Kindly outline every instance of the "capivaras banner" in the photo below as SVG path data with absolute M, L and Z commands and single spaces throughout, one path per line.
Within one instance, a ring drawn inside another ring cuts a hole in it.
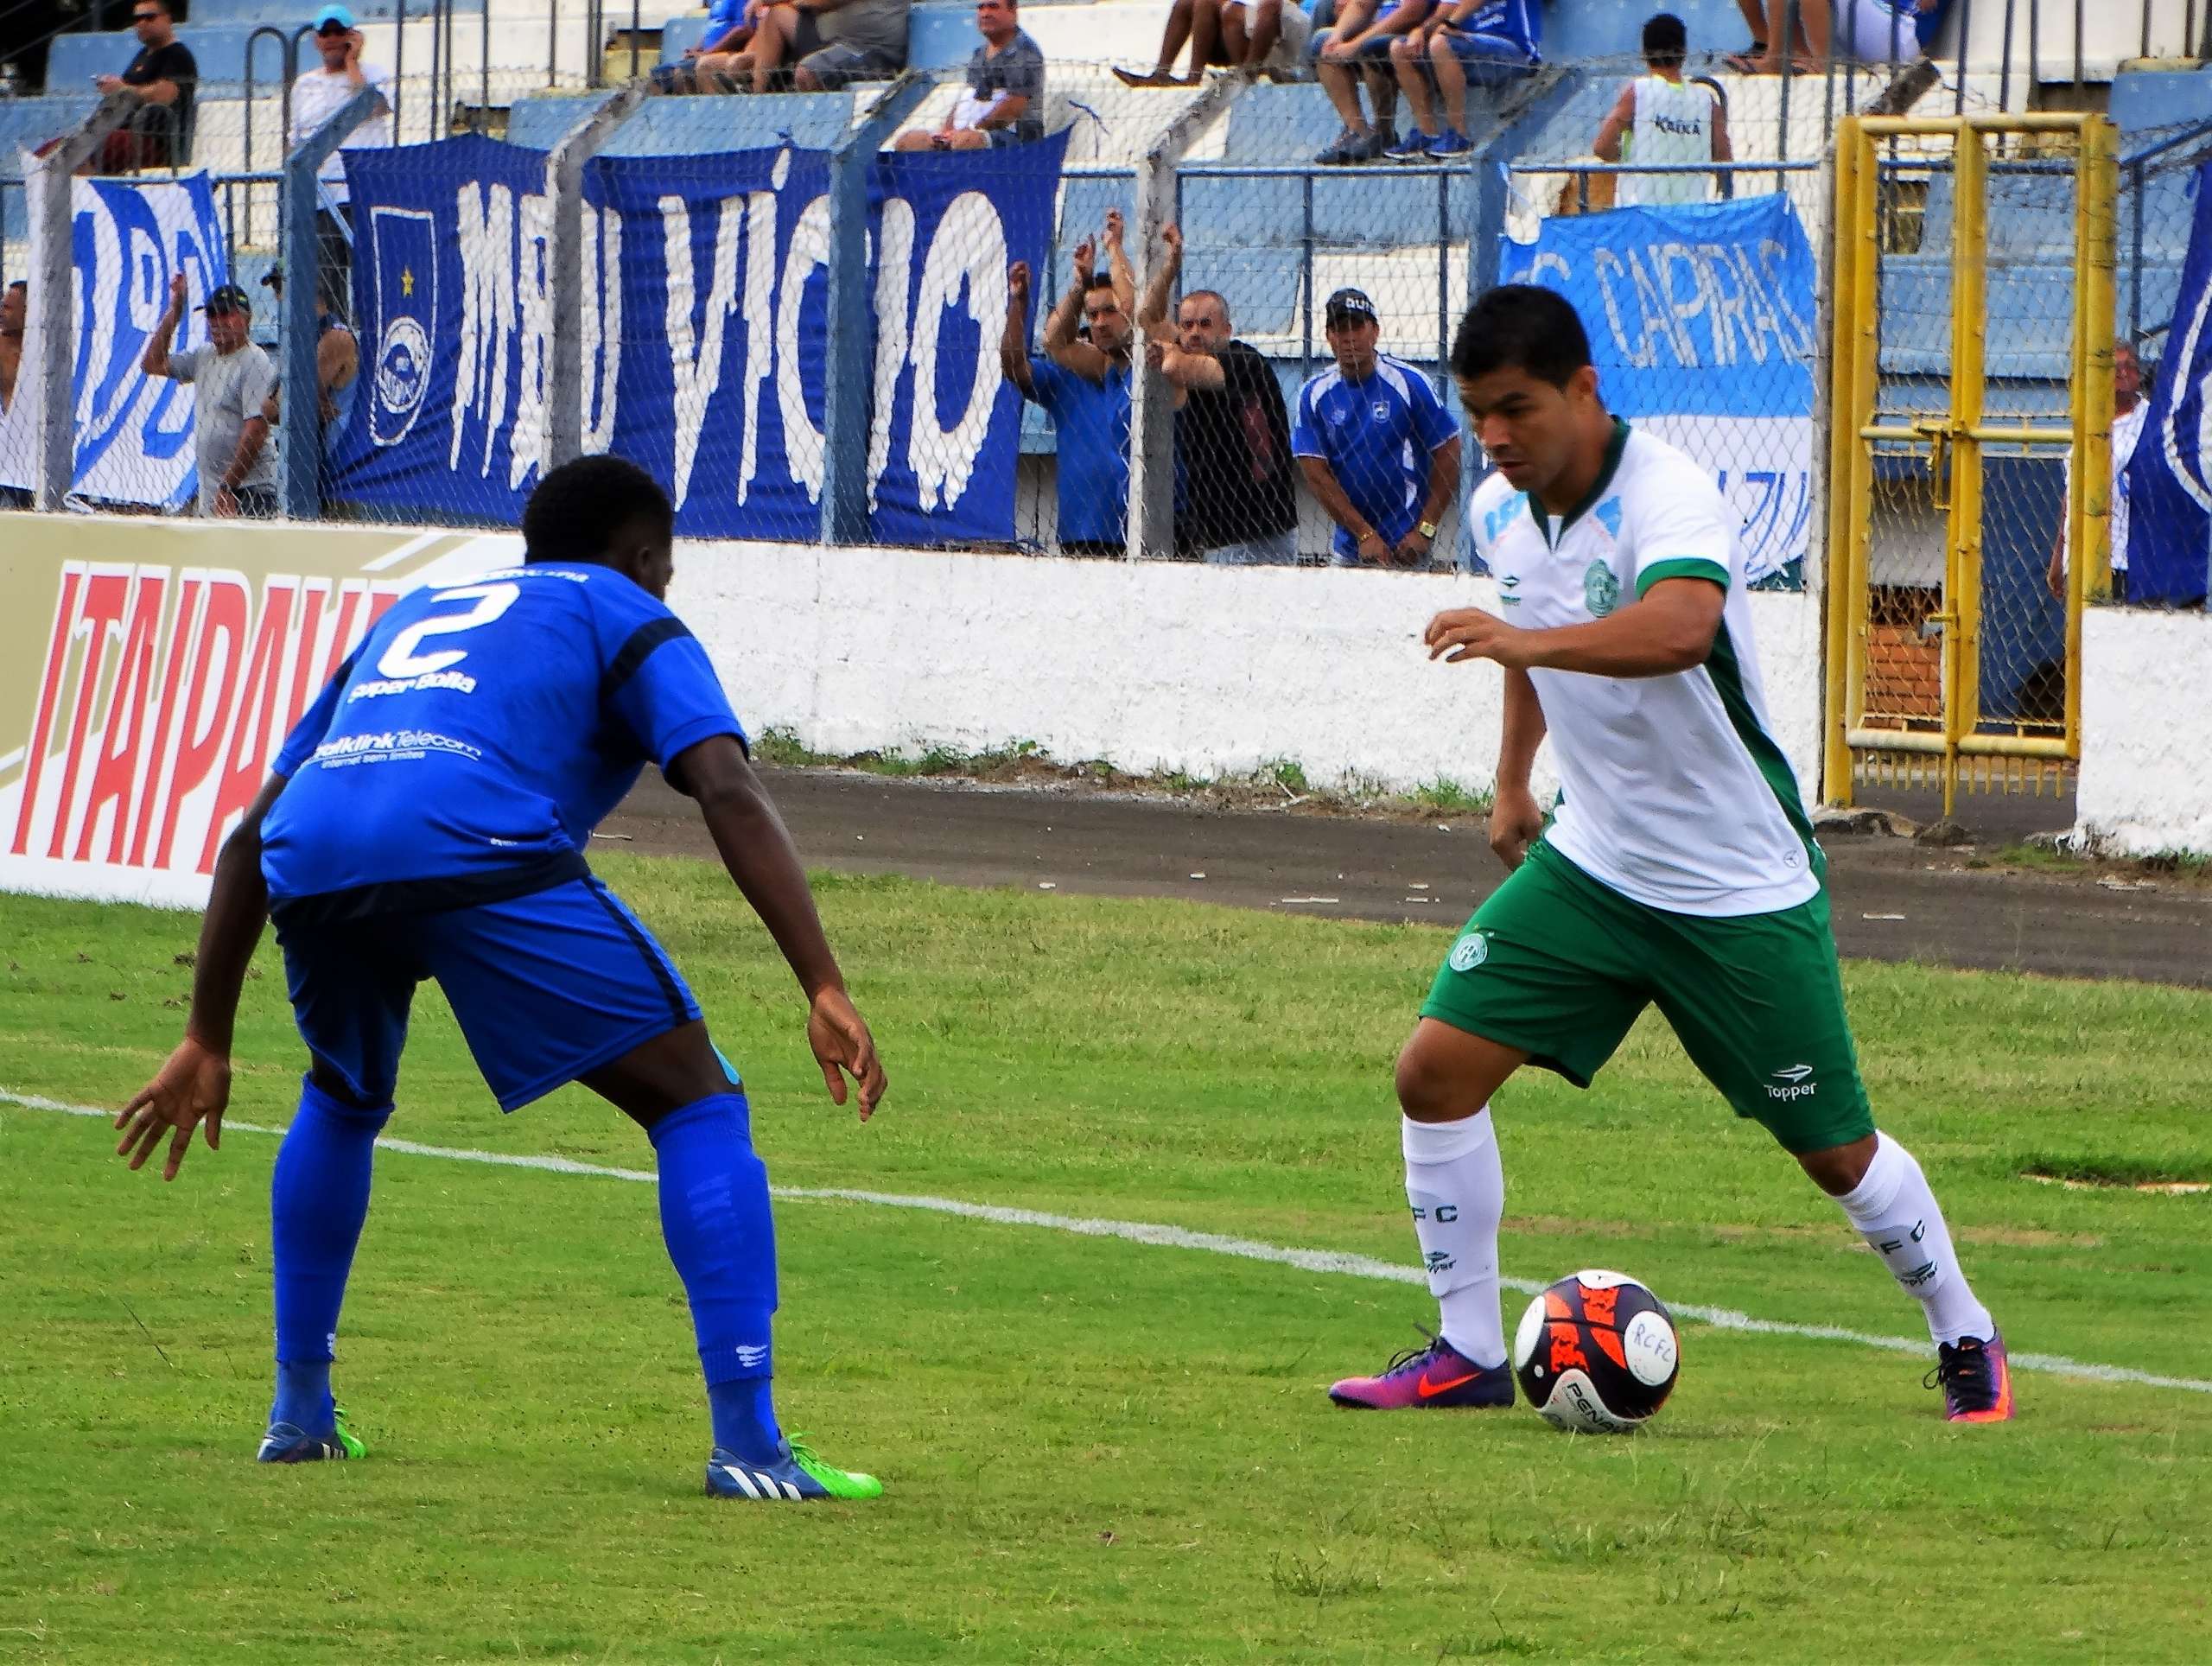
M 2131 506 L 2128 559 L 2130 601 L 2183 606 L 2202 604 L 2212 585 L 2212 163 L 2207 163 L 2196 178 L 2196 213 L 2178 288 L 2178 301 L 2154 385 L 2145 425 L 2128 467 L 2126 483 Z
M 685 536 L 787 539 L 814 537 L 824 486 L 830 180 L 829 154 L 785 147 L 706 156 L 594 158 L 584 175 L 583 443 L 637 460 L 670 483 Z M 356 232 L 354 278 L 367 388 L 337 456 L 332 496 L 410 515 L 514 523 L 536 476 L 547 377 L 549 206 L 543 153 L 475 137 L 346 156 Z M 1040 269 L 1049 245 L 1065 140 L 979 153 L 878 159 L 871 187 L 868 286 L 874 330 L 868 485 L 875 537 L 910 544 L 1010 539 L 1021 409 L 998 363 L 1008 265 L 1020 258 Z
M 72 181 L 72 262 L 77 350 L 73 372 L 75 442 L 72 490 L 98 501 L 172 507 L 190 503 L 197 493 L 191 387 L 143 373 L 139 367 L 146 343 L 168 304 L 171 277 L 181 272 L 188 278 L 188 310 L 170 344 L 174 350 L 207 343 L 201 306 L 210 291 L 230 279 L 226 246 L 208 178 L 205 173 L 159 181 L 82 177 Z M 0 484 L 29 489 L 34 483 L 36 399 L 24 397 L 27 380 L 0 421 Z M 30 272 L 42 270 L 42 224 L 34 226 Z M 26 337 L 24 362 L 37 364 L 41 332 Z
M 457 581 L 521 559 L 518 537 L 334 527 L 301 529 L 231 522 L 16 515 L 6 517 L 7 561 L 0 563 L 0 889 L 190 906 L 203 905 L 218 849 L 258 788 L 285 735 L 338 665 L 397 597 L 421 584 Z
M 1566 295 L 1584 321 L 1606 405 L 1711 467 L 1724 493 L 1742 514 L 1749 575 L 1756 580 L 1802 558 L 1808 547 L 1813 497 L 1813 413 L 1816 264 L 1802 225 L 1786 195 L 1776 194 L 1708 205 L 1632 208 L 1546 219 L 1535 243 L 1507 245 L 1501 252 L 1500 282 L 1536 283 Z

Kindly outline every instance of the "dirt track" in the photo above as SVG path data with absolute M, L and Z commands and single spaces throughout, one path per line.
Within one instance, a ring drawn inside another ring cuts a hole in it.
M 898 874 L 968 887 L 1011 886 L 1108 895 L 1175 897 L 1276 912 L 1458 925 L 1503 877 L 1478 820 L 1427 823 L 1249 811 L 1225 812 L 1128 796 L 968 787 L 829 770 L 764 770 L 808 866 L 857 873 Z M 2212 988 L 2212 893 L 2177 887 L 2113 891 L 2087 879 L 1966 869 L 1972 851 L 1931 851 L 1899 839 L 1848 837 L 1828 840 L 1836 935 L 1844 955 L 2069 976 L 2122 976 Z M 713 856 L 692 804 L 650 776 L 601 832 L 638 850 Z

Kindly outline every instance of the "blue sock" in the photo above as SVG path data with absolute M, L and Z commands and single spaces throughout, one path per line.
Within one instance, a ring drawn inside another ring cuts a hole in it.
M 276 1391 L 270 1421 L 292 1423 L 308 1434 L 327 1434 L 334 1426 L 328 1377 L 345 1288 L 368 1205 L 374 1141 L 393 1109 L 389 1105 L 365 1110 L 345 1104 L 303 1078 L 299 1108 L 279 1148 L 271 1182 L 271 1237 L 275 1278 Z
M 668 1251 L 687 1291 L 710 1402 L 714 1442 L 745 1461 L 766 1466 L 780 1457 L 781 1438 L 771 1400 L 771 1325 L 777 1290 L 773 1233 L 766 1170 L 749 1144 L 749 1109 L 742 1093 L 730 1092 L 698 1100 L 664 1116 L 648 1131 L 658 1156 L 661 1221 Z

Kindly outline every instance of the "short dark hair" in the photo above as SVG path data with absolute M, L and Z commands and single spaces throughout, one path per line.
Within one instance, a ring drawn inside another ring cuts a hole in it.
M 1109 272 L 1102 270 L 1093 271 L 1084 284 L 1084 295 L 1086 301 L 1089 294 L 1102 289 L 1115 289 L 1116 286 Z M 1116 300 L 1118 305 L 1118 291 L 1116 291 Z
M 1524 283 L 1497 286 L 1480 294 L 1464 315 L 1453 340 L 1450 363 L 1456 377 L 1470 380 L 1504 368 L 1518 368 L 1553 386 L 1563 386 L 1579 370 L 1592 362 L 1586 332 L 1573 305 L 1554 290 Z
M 1656 65 L 1679 66 L 1687 55 L 1687 29 L 1682 20 L 1674 14 L 1662 12 L 1655 15 L 1644 23 L 1642 35 L 1642 51 L 1646 60 Z
M 667 494 L 648 472 L 624 458 L 606 455 L 576 458 L 546 473 L 530 496 L 522 517 L 526 563 L 553 562 L 594 563 L 601 562 L 623 529 L 642 519 L 664 536 L 672 531 L 673 512 Z

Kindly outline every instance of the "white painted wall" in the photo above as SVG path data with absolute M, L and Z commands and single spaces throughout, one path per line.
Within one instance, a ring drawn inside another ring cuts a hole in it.
M 681 547 L 671 601 L 705 645 L 747 727 L 786 728 L 814 751 L 983 749 L 1028 740 L 1064 761 L 1103 759 L 1123 769 L 1219 776 L 1291 760 L 1319 786 L 1363 782 L 1406 790 L 1442 779 L 1481 789 L 1491 781 L 1501 708 L 1500 674 L 1493 666 L 1430 664 L 1418 642 L 1428 616 L 1441 607 L 1497 604 L 1494 584 L 1469 575 L 1326 569 L 1213 569 L 1188 563 L 1091 562 L 1002 555 L 702 543 Z M 1771 715 L 1808 800 L 1816 788 L 1821 688 L 1819 602 L 1814 595 L 1756 595 L 1751 600 Z
M 2212 855 L 2212 777 L 2196 752 L 2194 735 L 2212 686 L 2212 618 L 2202 613 L 2177 614 L 2099 607 L 2085 614 L 2083 641 L 2082 757 L 2077 795 L 2076 842 L 2096 850 L 2137 856 L 2175 853 Z

